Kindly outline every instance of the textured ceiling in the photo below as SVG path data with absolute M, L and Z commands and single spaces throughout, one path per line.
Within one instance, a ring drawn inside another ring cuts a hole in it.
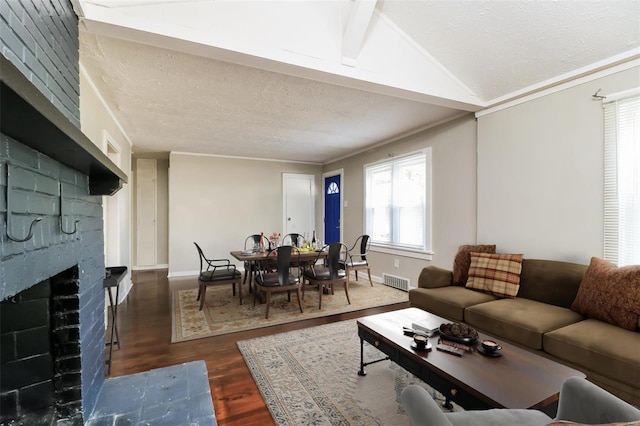
M 429 122 L 441 120 L 458 115 L 458 111 L 276 73 L 105 37 L 99 38 L 83 33 L 81 51 L 83 64 L 139 152 L 176 151 L 321 163 L 344 156 L 402 133 L 420 128 Z
M 109 23 L 97 28 L 112 28 L 96 34 L 81 25 L 81 63 L 138 152 L 184 152 L 323 163 L 362 151 L 384 142 L 465 113 L 442 102 L 431 102 L 409 96 L 403 90 L 367 90 L 367 86 L 333 83 L 328 78 L 315 78 L 314 74 L 267 69 L 237 61 L 233 63 L 193 52 L 187 53 L 174 49 L 170 39 L 160 45 L 138 40 L 122 29 L 129 23 Z M 480 99 L 475 111 L 526 92 L 537 85 L 640 47 L 640 1 L 564 1 L 546 2 L 512 1 L 380 1 L 363 41 L 362 57 L 376 51 L 385 42 L 371 26 L 385 24 L 399 34 L 416 53 L 416 67 L 427 59 L 465 90 Z M 83 3 L 126 10 L 147 7 L 151 15 L 153 5 L 177 2 L 150 1 L 78 0 Z M 186 1 L 179 3 L 183 15 L 189 4 L 212 7 L 224 2 Z M 393 63 L 404 63 L 388 55 L 385 67 L 393 73 Z M 256 38 L 256 44 L 264 50 L 265 41 L 277 38 L 271 34 L 265 38 Z M 315 39 L 332 40 L 330 35 L 314 34 Z M 172 19 L 165 15 L 160 23 L 165 24 Z M 296 43 L 306 46 L 298 33 Z M 432 77 L 426 74 L 421 78 L 428 83 Z M 277 2 L 281 11 L 287 3 Z M 249 12 L 251 2 L 244 2 L 245 6 Z M 373 75 L 380 71 L 367 69 Z
M 499 98 L 522 89 L 638 47 L 640 40 L 640 0 L 584 1 L 499 1 L 495 0 L 447 1 L 386 1 L 378 2 L 379 9 L 436 59 L 443 64 L 481 98 L 487 100 Z

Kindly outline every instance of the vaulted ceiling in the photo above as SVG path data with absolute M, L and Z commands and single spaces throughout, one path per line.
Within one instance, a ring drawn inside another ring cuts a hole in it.
M 81 65 L 139 154 L 172 151 L 317 163 L 322 164 L 425 129 L 461 115 L 498 105 L 609 67 L 640 59 L 640 3 L 636 0 L 573 1 L 351 0 L 316 1 L 150 0 L 73 0 L 80 17 Z

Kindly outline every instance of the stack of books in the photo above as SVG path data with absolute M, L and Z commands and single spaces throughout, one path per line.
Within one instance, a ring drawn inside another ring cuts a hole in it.
M 412 323 L 412 328 L 417 331 L 421 331 L 430 336 L 439 330 L 440 324 L 439 320 L 425 320 L 421 321 Z

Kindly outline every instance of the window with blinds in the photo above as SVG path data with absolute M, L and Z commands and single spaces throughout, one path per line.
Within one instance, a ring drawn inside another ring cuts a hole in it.
M 431 150 L 428 148 L 419 152 L 364 166 L 365 178 L 365 225 L 366 233 L 371 236 L 374 246 L 421 252 L 431 251 L 431 228 L 430 224 L 431 202 Z
M 604 255 L 605 259 L 621 266 L 640 263 L 640 92 L 635 90 L 633 94 L 608 96 L 604 104 L 604 158 Z

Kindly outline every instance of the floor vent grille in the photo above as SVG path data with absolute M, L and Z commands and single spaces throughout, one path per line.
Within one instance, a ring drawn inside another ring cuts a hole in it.
M 410 283 L 409 279 L 389 274 L 383 272 L 383 284 L 395 288 L 405 291 L 409 290 Z

